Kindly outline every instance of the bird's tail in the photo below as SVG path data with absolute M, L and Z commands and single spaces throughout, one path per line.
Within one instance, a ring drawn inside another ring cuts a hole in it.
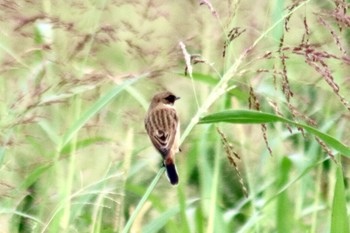
M 179 180 L 177 171 L 176 166 L 173 159 L 170 157 L 164 161 L 164 162 L 166 169 L 167 175 L 171 184 L 174 185 L 178 184 L 178 182 Z

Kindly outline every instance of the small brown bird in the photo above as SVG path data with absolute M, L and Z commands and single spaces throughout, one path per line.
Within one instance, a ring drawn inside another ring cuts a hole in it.
M 177 172 L 174 159 L 175 159 L 175 154 L 179 151 L 180 133 L 180 125 L 178 116 L 176 111 L 173 105 L 175 101 L 180 98 L 170 92 L 166 91 L 167 92 L 162 92 L 155 95 L 152 100 L 145 120 L 145 127 L 148 134 L 155 148 L 159 151 L 163 158 L 167 173 L 170 183 L 174 185 L 178 183 L 179 178 Z

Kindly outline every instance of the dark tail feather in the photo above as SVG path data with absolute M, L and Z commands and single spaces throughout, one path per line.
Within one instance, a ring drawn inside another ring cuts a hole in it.
M 174 185 L 178 184 L 179 179 L 178 176 L 177 172 L 176 167 L 173 161 L 170 162 L 172 163 L 165 164 L 167 175 L 169 179 L 171 184 Z

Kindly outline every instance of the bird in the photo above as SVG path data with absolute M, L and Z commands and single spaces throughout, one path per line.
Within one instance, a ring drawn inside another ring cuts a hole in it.
M 154 146 L 159 152 L 163 159 L 163 165 L 165 166 L 167 175 L 169 180 L 172 185 L 178 185 L 179 179 L 175 163 L 175 154 L 180 151 L 179 147 L 180 141 L 180 123 L 178 115 L 173 103 L 181 97 L 176 96 L 171 92 L 167 91 L 163 91 L 154 95 L 152 99 L 146 116 L 144 121 L 146 130 L 151 141 Z

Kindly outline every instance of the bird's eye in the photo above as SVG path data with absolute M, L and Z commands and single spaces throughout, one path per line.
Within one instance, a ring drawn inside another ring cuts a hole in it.
M 173 95 L 169 95 L 169 96 L 165 98 L 167 100 L 172 103 L 175 102 L 176 98 L 177 97 Z

